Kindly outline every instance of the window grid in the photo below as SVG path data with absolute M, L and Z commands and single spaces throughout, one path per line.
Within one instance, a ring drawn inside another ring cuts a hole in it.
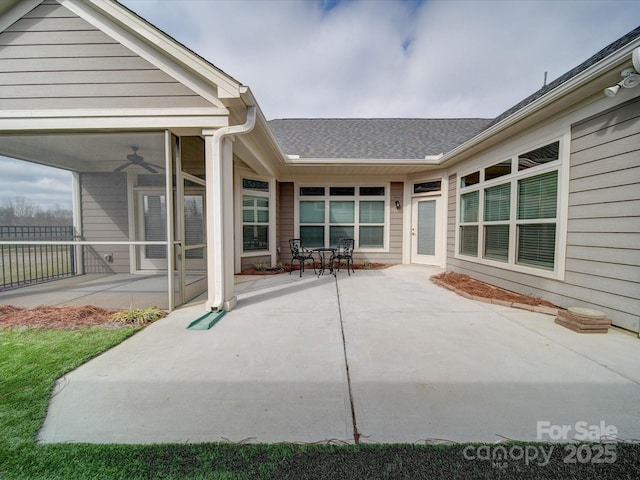
M 526 169 L 518 169 L 522 154 L 503 161 L 491 163 L 467 174 L 461 175 L 460 186 L 458 193 L 458 254 L 512 266 L 518 265 L 553 271 L 556 267 L 557 248 L 556 243 L 558 214 L 557 210 L 561 159 L 557 159 Z M 498 165 L 511 173 L 496 176 L 496 170 L 490 168 Z M 558 151 L 559 141 L 548 145 L 551 150 Z M 534 151 L 545 151 L 545 146 Z
M 298 211 L 299 231 L 305 247 L 311 248 L 329 246 L 336 246 L 339 238 L 354 238 L 356 249 L 386 249 L 385 235 L 387 226 L 386 221 L 387 200 L 388 186 L 363 187 L 359 186 L 337 186 L 303 186 L 299 187 Z M 310 210 L 309 203 L 314 203 L 314 209 L 322 208 L 324 212 L 323 221 L 318 217 L 313 218 L 307 214 Z M 326 194 L 315 196 L 308 193 L 313 190 L 322 191 Z
M 270 215 L 269 194 L 269 183 L 250 179 L 242 179 L 243 188 L 242 197 L 242 212 L 243 224 L 242 228 L 243 242 L 243 252 L 269 251 L 269 219 Z

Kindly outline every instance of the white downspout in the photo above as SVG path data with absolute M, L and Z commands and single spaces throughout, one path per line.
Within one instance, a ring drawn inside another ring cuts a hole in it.
M 208 217 L 213 226 L 208 228 L 208 233 L 213 234 L 208 236 L 207 244 L 208 258 L 207 264 L 208 282 L 208 299 L 206 306 L 208 310 L 222 310 L 225 302 L 224 287 L 226 263 L 225 254 L 227 248 L 224 231 L 225 223 L 225 199 L 224 192 L 226 180 L 228 184 L 226 188 L 232 188 L 232 172 L 227 170 L 232 168 L 232 158 L 225 169 L 223 154 L 223 142 L 226 136 L 249 133 L 255 126 L 257 113 L 256 106 L 250 105 L 247 110 L 247 116 L 244 124 L 224 127 L 217 129 L 212 136 L 212 161 L 206 167 L 206 173 L 207 183 L 211 182 L 213 195 L 207 195 Z M 226 210 L 233 210 L 233 199 L 227 199 Z M 226 174 L 229 173 L 227 181 Z

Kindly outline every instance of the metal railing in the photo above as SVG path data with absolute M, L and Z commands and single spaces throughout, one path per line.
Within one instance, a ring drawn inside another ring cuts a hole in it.
M 57 242 L 74 240 L 74 231 L 73 226 L 0 226 L 0 241 L 7 242 L 15 241 L 20 242 L 16 244 L 4 243 L 0 245 L 0 290 L 33 284 L 74 275 L 76 271 L 76 251 L 73 245 L 49 244 L 41 243 L 48 241 Z M 38 244 L 22 243 L 28 241 L 38 242 Z

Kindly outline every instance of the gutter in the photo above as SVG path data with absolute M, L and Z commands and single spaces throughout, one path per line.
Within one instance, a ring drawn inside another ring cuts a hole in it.
M 226 247 L 224 237 L 225 224 L 224 206 L 224 177 L 222 143 L 227 136 L 245 134 L 252 131 L 256 122 L 257 107 L 253 104 L 248 106 L 245 124 L 224 127 L 217 129 L 213 135 L 213 150 L 212 155 L 214 188 L 213 193 L 213 198 L 207 202 L 210 212 L 216 212 L 220 214 L 213 217 L 213 237 L 208 242 L 208 249 L 210 253 L 207 268 L 210 276 L 208 283 L 210 300 L 212 291 L 214 300 L 207 302 L 207 307 L 216 310 L 221 310 L 225 302 L 223 285 L 225 273 L 225 253 Z

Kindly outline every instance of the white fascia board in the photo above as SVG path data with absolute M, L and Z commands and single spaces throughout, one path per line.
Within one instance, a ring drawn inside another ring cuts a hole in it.
M 225 92 L 227 98 L 238 97 L 240 84 L 171 38 L 116 3 L 102 0 L 59 0 L 61 4 L 101 30 L 134 52 L 175 78 L 218 107 L 224 108 L 219 95 L 221 90 Z M 188 74 L 189 69 L 197 75 Z
M 535 100 L 491 127 L 448 152 L 440 159 L 439 163 L 443 164 L 450 161 L 462 153 L 476 145 L 492 137 L 492 136 L 556 101 L 576 89 L 603 74 L 624 60 L 628 55 L 630 62 L 632 51 L 640 45 L 640 39 L 636 39 L 597 63 Z
M 349 165 L 374 166 L 437 166 L 441 163 L 437 160 L 413 159 L 382 159 L 360 158 L 299 158 L 299 156 L 291 154 L 287 156 L 286 162 L 287 166 L 328 166 L 332 165 L 339 166 Z
M 196 115 L 186 110 L 179 114 L 175 111 L 145 112 L 141 113 L 138 109 L 132 109 L 128 112 L 124 111 L 130 109 L 122 109 L 111 112 L 97 111 L 52 110 L 42 111 L 0 111 L 0 131 L 10 131 L 51 129 L 59 130 L 98 129 L 156 129 L 177 128 L 196 128 L 201 129 L 204 124 L 212 128 L 217 127 L 224 127 L 228 125 L 228 116 L 206 114 Z

